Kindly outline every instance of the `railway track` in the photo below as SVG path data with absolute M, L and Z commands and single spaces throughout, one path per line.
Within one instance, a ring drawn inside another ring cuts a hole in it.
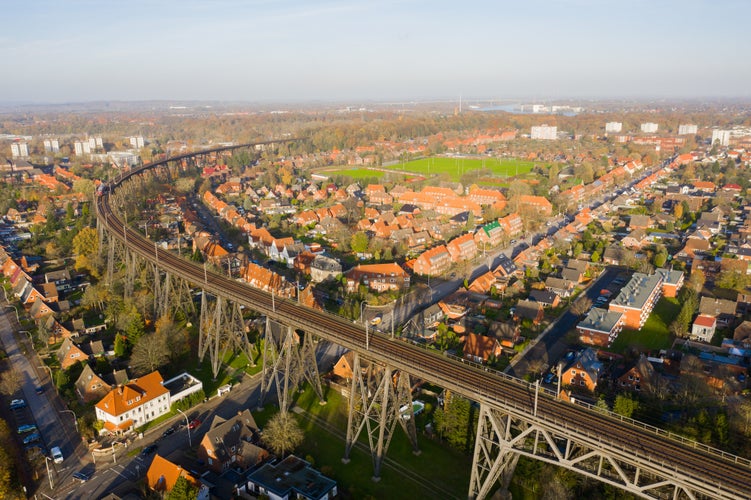
M 528 383 L 497 372 L 492 372 L 375 332 L 368 333 L 361 327 L 341 317 L 307 308 L 293 301 L 281 298 L 212 272 L 206 272 L 204 268 L 166 251 L 160 251 L 139 233 L 126 227 L 108 203 L 109 195 L 105 193 L 97 199 L 97 217 L 110 234 L 126 244 L 128 249 L 157 264 L 163 270 L 172 273 L 213 294 L 218 294 L 265 314 L 274 319 L 365 354 L 369 357 L 455 391 L 471 399 L 501 408 L 515 415 L 534 419 L 540 425 L 547 426 L 554 432 L 563 427 L 592 446 L 606 446 L 631 463 L 658 470 L 663 474 L 682 476 L 689 484 L 731 493 L 719 496 L 751 499 L 751 461 L 685 440 L 681 441 L 663 431 L 641 424 L 591 410 L 582 406 L 561 401 L 540 391 L 535 413 L 535 387 Z M 114 188 L 130 176 L 139 175 L 143 170 L 165 164 L 173 158 L 141 167 L 115 181 Z

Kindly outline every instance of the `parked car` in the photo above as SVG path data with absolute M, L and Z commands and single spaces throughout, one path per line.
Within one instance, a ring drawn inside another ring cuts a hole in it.
M 13 399 L 10 405 L 10 409 L 14 410 L 16 409 L 25 408 L 26 404 L 25 400 L 21 399 Z
M 157 447 L 158 448 L 156 444 L 152 444 L 143 448 L 140 455 L 147 456 L 157 451 Z
M 55 463 L 62 463 L 64 459 L 61 449 L 59 447 L 55 446 L 56 447 L 52 447 L 50 451 L 51 453 L 52 458 Z
M 27 444 L 35 442 L 40 440 L 41 438 L 40 434 L 35 432 L 26 436 L 23 441 L 23 444 Z
M 29 432 L 36 431 L 37 429 L 36 425 L 32 424 L 26 424 L 19 426 L 17 430 L 19 434 L 21 434 Z
M 194 419 L 189 423 L 188 428 L 192 430 L 200 426 L 201 425 L 201 421 L 197 419 Z
M 549 373 L 546 374 L 543 380 L 543 381 L 545 384 L 549 384 L 553 383 L 556 379 L 556 377 L 554 373 L 549 372 Z
M 176 431 L 176 429 L 173 425 L 173 427 L 170 427 L 163 432 L 162 437 L 166 437 L 172 434 Z
M 72 477 L 78 480 L 82 483 L 87 481 L 90 479 L 90 475 L 83 472 L 76 472 L 72 474 Z
M 38 386 L 34 388 L 36 389 L 35 390 L 36 394 L 42 394 L 44 391 L 45 390 L 43 386 Z

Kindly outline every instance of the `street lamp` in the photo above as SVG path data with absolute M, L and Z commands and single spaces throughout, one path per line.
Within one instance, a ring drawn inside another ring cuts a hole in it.
M 18 313 L 16 306 L 11 304 L 8 304 L 3 307 L 8 308 L 12 308 L 14 311 L 16 316 L 17 322 L 20 326 L 20 321 Z
M 70 413 L 73 415 L 76 432 L 78 432 L 78 426 L 77 417 L 74 411 L 67 409 L 65 410 L 59 410 L 59 413 L 66 413 L 64 412 Z
M 190 426 L 189 421 L 187 416 L 183 411 L 178 408 L 177 411 L 181 413 L 184 417 L 186 421 L 186 425 L 188 436 L 189 443 L 189 447 L 192 448 L 192 443 L 191 439 Z

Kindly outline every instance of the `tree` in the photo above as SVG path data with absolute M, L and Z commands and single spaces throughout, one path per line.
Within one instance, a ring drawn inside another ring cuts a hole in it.
M 704 285 L 706 280 L 705 275 L 703 271 L 699 269 L 692 269 L 689 279 L 689 284 L 696 292 L 700 292 Z
M 473 430 L 474 425 L 471 421 L 471 406 L 469 400 L 449 393 L 445 397 L 443 408 L 438 408 L 434 413 L 434 418 L 438 434 L 445 438 L 451 446 L 461 450 L 466 450 Z
M 115 356 L 120 358 L 124 356 L 127 350 L 127 340 L 124 336 L 119 333 L 117 333 L 115 337 L 113 351 L 114 349 Z
M 79 255 L 89 256 L 97 252 L 99 247 L 98 235 L 96 229 L 89 227 L 83 227 L 73 239 L 73 248 L 75 253 Z
M 369 243 L 368 238 L 366 233 L 360 231 L 351 236 L 351 244 L 350 244 L 352 252 L 359 253 L 363 253 L 367 251 Z
M 639 407 L 639 402 L 631 397 L 630 395 L 620 394 L 616 396 L 613 408 L 614 412 L 627 418 L 631 418 L 638 409 Z
M 96 188 L 94 182 L 88 179 L 82 179 L 74 180 L 72 187 L 73 192 L 81 193 L 85 195 L 90 199 L 93 195 Z
M 284 409 L 272 417 L 267 424 L 264 430 L 262 440 L 270 449 L 276 455 L 283 456 L 289 451 L 291 451 L 301 444 L 304 438 L 304 434 L 295 418 Z
M 131 357 L 131 365 L 136 372 L 144 374 L 152 372 L 166 364 L 170 359 L 170 353 L 171 351 L 167 336 L 163 333 L 153 333 L 141 336 L 136 342 Z
M 0 375 L 0 392 L 10 397 L 14 395 L 21 387 L 22 379 L 14 369 L 8 369 Z
M 185 478 L 184 476 L 180 476 L 176 481 L 171 491 L 165 496 L 165 500 L 196 500 L 198 495 L 199 489 Z

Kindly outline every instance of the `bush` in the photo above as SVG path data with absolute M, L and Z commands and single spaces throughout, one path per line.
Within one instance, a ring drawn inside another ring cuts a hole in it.
M 172 404 L 171 409 L 173 412 L 177 412 L 177 410 L 185 411 L 198 404 L 204 401 L 206 397 L 205 392 L 201 389 L 195 393 Z

